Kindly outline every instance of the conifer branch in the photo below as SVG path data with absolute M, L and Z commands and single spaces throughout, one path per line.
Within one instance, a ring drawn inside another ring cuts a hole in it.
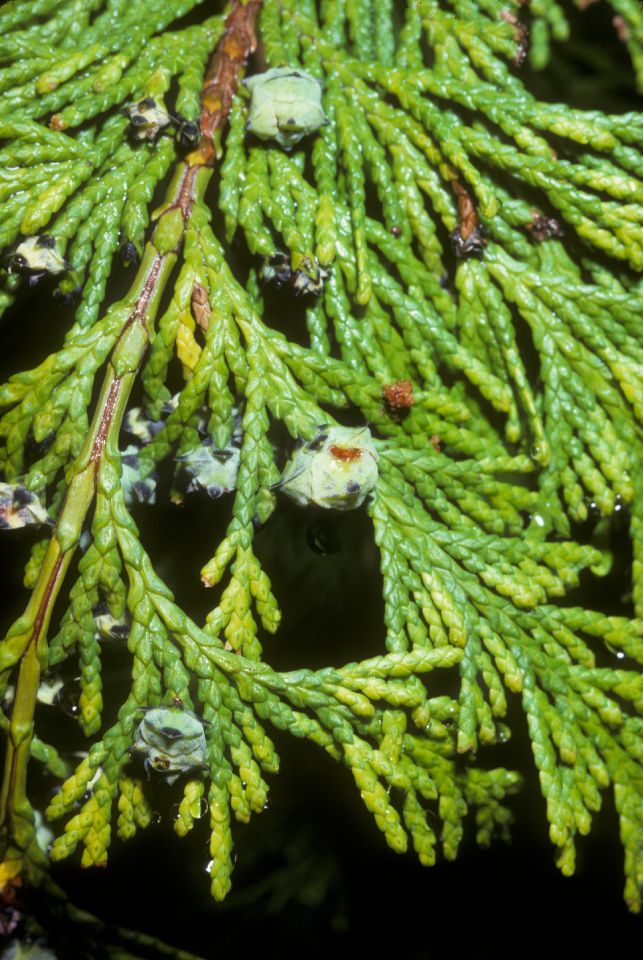
M 19 666 L 14 707 L 8 729 L 8 740 L 0 807 L 0 827 L 9 861 L 24 858 L 26 868 L 40 867 L 44 860 L 34 841 L 33 815 L 27 798 L 26 777 L 33 735 L 33 717 L 42 666 L 47 660 L 47 631 L 55 603 L 82 532 L 82 528 L 100 482 L 106 450 L 114 453 L 131 389 L 148 347 L 158 304 L 175 263 L 195 204 L 201 202 L 216 153 L 215 138 L 226 121 L 240 75 L 255 45 L 254 24 L 260 4 L 235 2 L 202 87 L 200 121 L 201 139 L 198 147 L 177 169 L 133 285 L 120 308 L 125 318 L 113 349 L 88 436 L 68 476 L 68 488 L 25 615 L 9 630 L 1 661 L 4 674 Z
M 0 278 L 0 313 L 36 281 L 79 303 L 59 349 L 0 388 L 0 519 L 6 527 L 43 525 L 25 572 L 32 600 L 0 646 L 0 688 L 10 712 L 0 811 L 6 847 L 3 882 L 44 880 L 48 865 L 79 850 L 83 867 L 106 864 L 113 832 L 127 840 L 153 819 L 144 771 L 180 794 L 175 832 L 182 837 L 208 819 L 211 894 L 221 900 L 231 887 L 233 824 L 262 811 L 279 761 L 274 730 L 311 741 L 350 770 L 366 805 L 393 851 L 413 847 L 422 863 L 455 857 L 471 810 L 480 844 L 507 833 L 519 772 L 483 766 L 486 749 L 508 739 L 511 697 L 522 702 L 559 867 L 573 873 L 577 838 L 587 833 L 606 790 L 613 790 L 625 855 L 626 901 L 633 911 L 641 904 L 641 720 L 643 497 L 641 486 L 643 195 L 640 115 L 581 110 L 528 93 L 518 72 L 526 59 L 539 70 L 550 61 L 550 36 L 563 42 L 569 29 L 557 0 L 510 9 L 501 0 L 425 0 L 402 5 L 370 0 L 318 4 L 312 0 L 234 0 L 222 14 L 178 22 L 199 3 L 35 0 L 0 12 L 1 158 L 19 190 L 0 179 L 0 243 L 10 258 Z M 328 515 L 365 510 L 379 554 L 384 603 L 383 650 L 376 657 L 335 667 L 278 672 L 264 653 L 291 597 L 276 597 L 265 549 L 271 515 L 287 518 L 286 499 L 296 508 Z M 191 495 L 226 516 L 227 529 L 210 546 L 200 577 L 215 599 L 201 624 L 175 599 L 171 575 L 158 575 L 135 519 L 162 497 L 179 503 Z M 90 741 L 86 755 L 71 761 L 34 730 L 34 704 L 62 664 L 79 663 L 78 725 Z M 611 567 L 608 534 L 626 517 L 633 548 L 631 603 L 610 614 L 564 599 Z M 39 847 L 26 772 L 31 757 L 62 781 L 45 814 L 62 825 L 48 852 Z M 109 641 L 131 665 L 131 682 L 114 717 L 103 716 L 104 645 Z M 619 31 L 641 83 L 637 4 L 613 0 Z M 103 309 L 116 253 L 128 269 L 141 260 L 129 294 Z M 289 301 L 301 306 L 302 328 L 285 335 Z M 174 165 L 164 202 L 151 213 L 152 196 Z M 434 695 L 431 672 L 449 678 L 448 695 Z M 238 82 L 259 40 L 254 75 Z M 205 194 L 218 161 L 218 192 Z M 103 381 L 91 416 L 93 387 Z

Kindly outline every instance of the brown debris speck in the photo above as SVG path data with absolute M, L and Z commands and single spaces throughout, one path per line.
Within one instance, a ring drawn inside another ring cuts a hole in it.
M 363 452 L 361 448 L 357 447 L 347 447 L 336 445 L 334 445 L 329 448 L 329 452 L 337 459 L 346 462 L 355 462 L 361 458 Z
M 484 251 L 485 241 L 479 220 L 474 199 L 466 188 L 456 179 L 451 180 L 451 186 L 457 198 L 458 208 L 458 226 L 451 236 L 454 252 L 458 259 L 463 259 L 473 256 L 480 256 Z
M 507 10 L 501 10 L 499 17 L 514 26 L 514 38 L 517 45 L 516 53 L 512 61 L 516 67 L 520 67 L 524 61 L 526 57 L 528 46 L 529 28 L 524 24 L 511 12 Z
M 533 220 L 525 226 L 536 242 L 542 242 L 547 239 L 551 239 L 556 237 L 560 238 L 565 234 L 562 226 L 559 221 L 552 217 L 548 217 L 541 213 L 533 210 Z
M 408 379 L 399 381 L 383 387 L 383 393 L 385 404 L 391 413 L 397 413 L 410 409 L 414 402 L 412 382 Z
M 193 288 L 191 303 L 192 313 L 197 324 L 203 331 L 207 331 L 212 311 L 209 303 L 208 294 L 205 288 L 202 284 L 195 282 Z
M 618 38 L 621 42 L 625 43 L 629 40 L 630 34 L 628 25 L 624 18 L 620 15 L 615 15 L 612 19 L 612 23 L 616 30 Z
M 458 204 L 458 230 L 463 242 L 467 242 L 469 238 L 479 227 L 479 222 L 474 201 L 467 189 L 455 178 L 451 183 L 452 188 L 457 198 Z

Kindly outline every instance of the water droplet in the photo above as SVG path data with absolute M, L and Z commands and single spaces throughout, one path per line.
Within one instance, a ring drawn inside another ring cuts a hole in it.
M 162 817 L 160 813 L 154 810 L 150 819 L 150 824 L 155 825 L 161 823 Z
M 618 651 L 616 654 L 617 658 L 620 660 L 624 659 L 625 657 L 625 653 L 622 651 Z
M 78 703 L 80 693 L 79 682 L 79 677 L 64 683 L 57 691 L 53 700 L 53 704 L 61 709 L 70 716 L 76 716 L 80 710 Z
M 214 859 L 210 859 L 206 865 L 205 870 L 206 873 L 210 874 L 214 863 Z
M 64 712 L 70 716 L 76 716 L 80 713 L 80 708 L 76 699 L 71 695 L 64 694 L 59 698 L 58 705 Z
M 534 514 L 532 518 L 532 520 L 537 526 L 541 527 L 541 528 L 545 526 L 545 521 L 543 517 L 539 514 Z
M 263 807 L 263 811 L 266 812 L 271 808 L 272 804 L 271 800 L 267 799 L 264 804 Z
M 207 801 L 204 797 L 200 797 L 200 802 L 198 818 L 205 816 L 209 809 L 209 806 Z

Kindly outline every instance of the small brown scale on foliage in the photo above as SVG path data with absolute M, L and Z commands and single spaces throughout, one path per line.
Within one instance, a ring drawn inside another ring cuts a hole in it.
M 563 227 L 555 218 L 533 211 L 533 218 L 531 222 L 526 225 L 533 239 L 537 242 L 542 242 L 547 239 L 558 238 L 562 237 L 564 233 Z
M 451 236 L 454 253 L 458 259 L 465 259 L 469 257 L 482 255 L 486 241 L 483 236 L 482 228 L 480 224 L 474 199 L 469 192 L 456 178 L 451 181 L 451 186 L 457 199 L 458 213 L 458 226 Z
M 334 445 L 329 448 L 331 454 L 337 459 L 346 462 L 355 462 L 361 458 L 363 452 L 361 448 L 355 447 L 346 447 Z
M 383 392 L 384 400 L 389 412 L 398 414 L 411 408 L 414 402 L 412 382 L 408 379 L 399 381 L 383 387 Z

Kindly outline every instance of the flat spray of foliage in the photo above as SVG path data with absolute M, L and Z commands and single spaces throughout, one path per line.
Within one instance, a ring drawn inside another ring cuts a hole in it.
M 569 589 L 608 570 L 607 534 L 619 510 L 631 517 L 634 607 L 643 615 L 643 498 L 639 423 L 642 416 L 643 116 L 583 111 L 533 98 L 520 81 L 520 65 L 547 66 L 550 36 L 564 41 L 568 27 L 557 0 L 415 0 L 256 0 L 228 5 L 193 0 L 20 0 L 0 12 L 0 247 L 11 256 L 0 280 L 0 310 L 22 295 L 34 272 L 14 255 L 29 236 L 55 238 L 55 259 L 40 282 L 71 296 L 69 329 L 57 351 L 0 387 L 0 464 L 9 497 L 27 488 L 50 514 L 24 574 L 32 597 L 0 647 L 0 682 L 14 691 L 5 725 L 7 748 L 0 812 L 7 891 L 18 876 L 38 884 L 50 862 L 79 852 L 82 866 L 105 864 L 113 832 L 127 839 L 152 820 L 143 764 L 131 751 L 147 707 L 180 705 L 204 721 L 204 760 L 167 787 L 181 800 L 174 828 L 180 836 L 209 819 L 212 896 L 221 900 L 231 887 L 233 824 L 262 811 L 278 761 L 272 730 L 304 738 L 350 769 L 364 802 L 393 851 L 413 848 L 423 865 L 455 856 L 470 812 L 481 844 L 509 829 L 507 798 L 521 787 L 518 773 L 488 766 L 485 748 L 507 740 L 507 697 L 521 699 L 559 867 L 573 873 L 577 833 L 586 834 L 607 790 L 613 792 L 624 852 L 626 902 L 636 912 L 643 885 L 643 646 L 641 619 L 602 614 L 564 601 Z M 270 635 L 279 628 L 280 603 L 252 545 L 257 531 L 287 501 L 279 483 L 286 459 L 270 440 L 276 424 L 305 444 L 346 414 L 371 428 L 379 476 L 365 504 L 381 560 L 387 642 L 378 657 L 333 668 L 279 672 L 270 667 Z M 225 496 L 230 525 L 200 574 L 216 598 L 205 623 L 196 624 L 155 571 L 129 506 L 153 489 L 156 467 L 203 447 L 235 452 L 238 470 Z M 302 69 L 321 84 L 325 123 L 290 149 L 246 131 L 250 95 L 240 82 L 254 47 L 252 73 L 283 66 Z M 89 740 L 81 762 L 60 754 L 33 722 L 38 687 L 69 657 L 81 672 L 78 722 Z M 118 715 L 104 716 L 97 607 L 122 626 L 120 656 L 132 666 Z M 264 298 L 274 273 L 293 294 L 303 287 L 306 329 L 296 343 L 265 323 Z M 47 852 L 38 844 L 29 792 L 29 763 L 44 764 L 61 784 L 44 815 L 61 826 Z M 639 82 L 643 86 L 642 14 L 637 0 L 611 0 Z M 121 453 L 133 440 L 122 430 L 135 384 L 146 421 L 156 422 L 133 451 L 137 487 L 126 481 Z M 147 97 L 178 120 L 138 137 L 131 107 Z M 131 269 L 131 291 L 115 303 L 107 281 L 119 255 Z M 573 532 L 589 513 L 597 520 L 591 544 L 574 542 Z M 240 280 L 230 254 L 232 241 L 254 265 Z M 167 179 L 166 199 L 153 211 L 154 189 Z M 431 694 L 436 671 L 453 696 Z M 201 121 L 192 144 L 184 121 Z M 528 328 L 537 361 L 524 353 Z

